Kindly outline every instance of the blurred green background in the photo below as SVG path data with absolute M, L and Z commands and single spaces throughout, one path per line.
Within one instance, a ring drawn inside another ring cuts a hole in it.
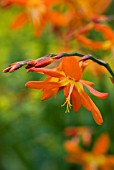
M 103 117 L 104 121 L 102 126 L 97 126 L 92 117 L 91 113 L 82 108 L 80 110 L 78 113 L 71 112 L 65 115 L 65 107 L 60 107 L 64 102 L 63 92 L 61 92 L 57 95 L 56 99 L 53 98 L 46 101 L 41 101 L 41 92 L 36 90 L 27 89 L 24 85 L 27 81 L 32 80 L 40 80 L 45 77 L 39 75 L 35 73 L 31 73 L 27 74 L 24 68 L 21 69 L 13 73 L 3 74 L 2 70 L 7 67 L 10 63 L 22 60 L 31 59 L 35 59 L 49 53 L 55 53 L 60 52 L 62 43 L 58 40 L 56 36 L 51 32 L 50 27 L 46 28 L 40 38 L 35 38 L 33 35 L 33 30 L 32 26 L 28 25 L 17 31 L 12 31 L 10 28 L 10 24 L 12 20 L 15 16 L 18 13 L 19 9 L 12 9 L 8 8 L 6 9 L 0 9 L 0 15 L 1 19 L 0 24 L 0 87 L 0 155 L 0 170 L 67 170 L 82 169 L 79 166 L 65 162 L 65 158 L 66 152 L 64 149 L 63 145 L 66 139 L 63 132 L 65 127 L 72 126 L 88 126 L 94 128 L 94 134 L 93 143 L 96 138 L 102 133 L 106 132 L 109 134 L 111 142 L 109 150 L 109 153 L 114 154 L 114 93 L 114 86 L 111 82 L 109 78 L 109 74 L 104 75 L 99 78 L 92 75 L 87 72 L 84 76 L 85 79 L 92 81 L 96 83 L 95 89 L 109 93 L 109 97 L 105 100 L 101 100 L 94 97 L 89 94 L 99 108 Z M 114 8 L 111 7 L 107 13 L 112 14 Z M 99 52 L 99 56 L 105 53 Z M 97 56 L 97 51 L 93 53 Z M 77 47 L 73 50 L 77 51 Z M 114 57 L 112 53 L 110 57 Z M 114 25 L 112 21 L 112 26 Z

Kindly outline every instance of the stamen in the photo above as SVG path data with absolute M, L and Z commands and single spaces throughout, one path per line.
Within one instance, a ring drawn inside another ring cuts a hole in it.
M 65 102 L 61 105 L 62 107 L 66 105 L 67 104 L 66 110 L 65 113 L 69 113 L 72 106 L 70 102 L 70 98 L 68 97 L 67 97 Z
M 70 110 L 72 106 L 70 102 L 70 97 L 73 90 L 74 85 L 75 84 L 71 85 L 69 90 L 68 97 L 67 96 L 66 100 L 63 105 L 60 106 L 63 106 L 67 104 L 66 110 L 65 113 L 70 112 Z

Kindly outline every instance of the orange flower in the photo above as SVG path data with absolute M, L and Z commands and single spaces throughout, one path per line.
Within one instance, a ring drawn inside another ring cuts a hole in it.
M 25 7 L 25 10 L 17 16 L 17 17 L 14 21 L 11 26 L 14 30 L 15 29 L 22 27 L 25 24 L 30 21 L 32 21 L 33 25 L 35 29 L 35 35 L 38 36 L 40 35 L 42 30 L 43 30 L 47 23 L 52 23 L 52 25 L 61 26 L 66 26 L 68 22 L 68 20 L 64 15 L 57 11 L 52 10 L 52 6 L 53 6 L 59 2 L 62 2 L 59 0 L 50 0 L 52 1 L 46 0 L 9 0 L 10 3 L 15 5 L 19 5 Z
M 107 149 L 108 151 L 109 143 L 109 138 L 107 134 L 102 134 L 97 140 L 94 145 L 93 148 L 92 152 L 91 150 L 90 152 L 80 148 L 77 144 L 74 139 L 72 140 L 66 141 L 64 145 L 65 148 L 68 153 L 66 160 L 69 162 L 80 164 L 83 166 L 83 170 L 99 170 L 97 169 L 106 170 L 113 170 L 114 168 L 114 156 L 112 155 L 106 155 Z
M 54 69 L 38 68 L 32 68 L 28 71 L 32 71 L 45 74 L 49 76 L 45 81 L 31 81 L 26 83 L 26 86 L 30 88 L 37 89 L 42 89 L 43 91 L 43 100 L 48 98 L 51 97 L 56 94 L 59 90 L 64 89 L 64 95 L 66 98 L 66 100 L 62 106 L 67 105 L 66 113 L 67 112 L 69 112 L 73 104 L 73 108 L 76 113 L 80 108 L 82 104 L 87 110 L 88 110 L 92 112 L 93 117 L 95 120 L 97 124 L 102 124 L 103 121 L 100 112 L 96 106 L 91 99 L 84 90 L 84 86 L 94 95 L 99 98 L 105 99 L 108 95 L 108 93 L 102 93 L 95 90 L 90 86 L 93 86 L 95 84 L 89 81 L 81 80 L 82 74 L 82 70 L 80 65 L 76 58 L 77 57 L 65 57 L 67 58 L 63 58 L 62 61 L 57 69 L 52 70 Z M 72 104 L 71 106 L 70 100 L 72 100 Z
M 111 4 L 112 0 L 106 1 L 108 0 L 98 0 L 79 0 L 74 1 L 69 0 L 71 1 L 65 1 L 65 3 L 68 7 L 69 17 L 70 18 L 69 23 L 70 23 L 68 27 L 67 28 L 66 34 L 64 34 L 63 38 L 69 42 L 70 38 L 71 40 L 74 34 L 74 32 L 77 32 L 77 38 L 79 34 L 80 41 L 86 41 L 87 44 L 90 44 L 90 48 L 91 46 L 91 42 L 88 40 L 83 39 L 83 37 L 80 37 L 80 32 L 77 30 L 83 29 L 89 22 L 91 26 L 92 21 L 93 22 L 96 23 L 100 23 L 105 21 L 105 22 L 111 19 L 110 16 L 108 17 L 104 15 L 101 15 L 102 13 L 106 11 Z M 98 43 L 97 45 L 99 45 Z

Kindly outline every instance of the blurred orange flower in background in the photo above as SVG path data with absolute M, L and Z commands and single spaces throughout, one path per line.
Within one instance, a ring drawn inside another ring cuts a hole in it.
M 47 23 L 51 23 L 52 25 L 59 26 L 66 26 L 68 23 L 68 19 L 64 14 L 59 12 L 60 11 L 54 10 L 52 9 L 54 5 L 55 5 L 62 2 L 59 0 L 7 0 L 5 3 L 3 0 L 4 4 L 8 4 L 8 3 L 12 5 L 16 5 L 24 7 L 24 11 L 20 13 L 12 23 L 11 26 L 14 30 L 15 29 L 19 28 L 23 26 L 27 23 L 31 21 L 34 27 L 35 31 L 35 36 L 39 36 L 44 28 L 47 24 Z
M 106 134 L 102 134 L 97 140 L 94 144 L 92 151 L 88 151 L 83 149 L 79 146 L 78 146 L 76 141 L 75 141 L 73 137 L 73 139 L 65 142 L 64 147 L 68 154 L 66 157 L 66 161 L 72 163 L 81 164 L 83 168 L 83 170 L 113 170 L 114 168 L 114 156 L 106 154 L 107 151 L 109 147 L 109 144 L 110 140 L 108 135 Z
M 82 70 L 81 66 L 83 66 L 83 64 L 81 64 L 77 61 L 76 57 L 66 57 L 62 59 L 60 65 L 56 68 L 52 69 L 42 68 L 30 68 L 29 71 L 37 72 L 43 74 L 47 75 L 47 77 L 45 81 L 30 81 L 26 83 L 26 86 L 30 88 L 37 89 L 41 89 L 43 92 L 42 100 L 48 99 L 57 93 L 62 89 L 64 89 L 64 95 L 66 99 L 66 100 L 62 106 L 67 105 L 66 113 L 67 112 L 69 112 L 73 104 L 73 108 L 76 113 L 80 108 L 82 104 L 87 110 L 88 110 L 92 112 L 93 117 L 97 124 L 102 124 L 103 121 L 100 112 L 96 106 L 88 95 L 84 90 L 84 86 L 94 95 L 99 98 L 105 99 L 108 95 L 108 93 L 102 93 L 95 90 L 91 87 L 92 85 L 93 87 L 94 83 L 84 80 L 81 80 L 82 76 Z M 71 99 L 72 103 L 71 105 L 70 101 Z
M 101 15 L 111 4 L 112 0 L 98 0 L 100 1 L 94 0 L 71 0 L 67 1 L 63 0 L 62 1 L 58 0 L 1 0 L 1 6 L 6 7 L 4 6 L 15 5 L 20 6 L 25 8 L 22 8 L 23 12 L 20 13 L 12 23 L 11 26 L 14 29 L 20 28 L 30 21 L 33 25 L 35 30 L 35 36 L 40 36 L 40 35 L 42 31 L 48 23 L 51 23 L 53 27 L 57 27 L 57 29 L 63 26 L 68 26 L 64 29 L 66 29 L 66 34 L 64 30 L 64 33 L 66 37 L 73 33 L 71 32 L 73 31 L 83 27 L 89 23 L 87 22 L 105 20 L 106 18 L 105 16 Z M 78 39 L 86 44 L 90 43 L 90 40 L 83 39 L 85 38 L 83 37 L 77 37 L 77 39 Z M 60 4 L 61 8 L 60 7 L 61 10 L 64 5 L 63 9 L 67 9 L 62 11 L 60 10 L 55 10 L 54 6 L 55 6 Z M 65 12 L 67 13 L 65 15 L 64 11 Z

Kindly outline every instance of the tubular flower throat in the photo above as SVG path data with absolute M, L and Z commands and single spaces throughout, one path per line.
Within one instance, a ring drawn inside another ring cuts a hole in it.
M 56 94 L 61 90 L 63 89 L 64 91 L 64 95 L 66 99 L 63 105 L 61 106 L 67 105 L 66 112 L 69 112 L 72 106 L 73 106 L 74 111 L 77 112 L 80 108 L 82 104 L 87 110 L 88 110 L 92 112 L 93 117 L 97 124 L 102 124 L 103 122 L 100 112 L 96 106 L 88 95 L 84 90 L 84 86 L 94 95 L 99 98 L 105 99 L 108 95 L 108 93 L 102 93 L 97 91 L 91 87 L 92 85 L 93 87 L 94 83 L 84 80 L 81 80 L 82 74 L 82 69 L 80 64 L 77 60 L 76 57 L 66 57 L 64 58 L 63 58 L 60 64 L 56 69 L 38 68 L 32 68 L 28 70 L 31 71 L 36 72 L 47 75 L 47 77 L 45 81 L 30 81 L 26 83 L 26 86 L 30 88 L 36 89 L 40 89 L 43 91 L 42 100 L 48 99 Z M 70 101 L 72 101 L 72 105 L 71 103 Z

